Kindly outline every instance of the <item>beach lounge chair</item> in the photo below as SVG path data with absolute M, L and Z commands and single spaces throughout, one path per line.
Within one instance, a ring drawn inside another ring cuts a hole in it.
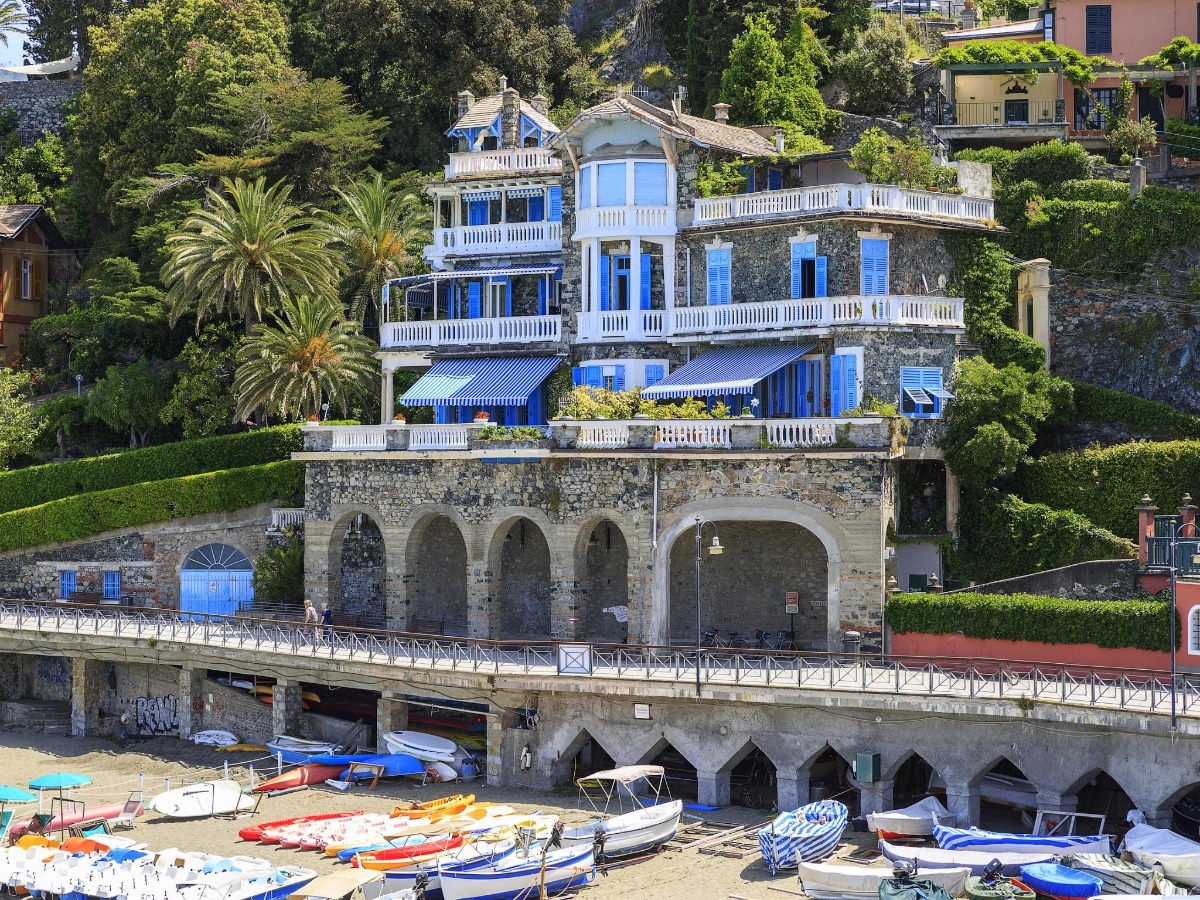
M 136 817 L 139 811 L 142 807 L 141 801 L 135 798 L 131 795 L 124 805 L 123 809 L 119 815 L 110 820 L 109 825 L 114 829 L 132 829 L 136 823 Z

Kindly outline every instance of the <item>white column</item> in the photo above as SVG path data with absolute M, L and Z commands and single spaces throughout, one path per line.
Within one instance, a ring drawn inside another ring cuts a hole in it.
M 585 312 L 596 312 L 599 308 L 600 271 L 601 261 L 601 241 L 596 237 L 588 241 L 590 249 L 589 266 L 590 270 L 589 289 Z
M 507 207 L 506 203 L 507 199 L 507 190 L 501 190 L 501 217 L 500 222 L 502 224 L 507 222 L 506 213 Z
M 664 273 L 664 301 L 663 322 L 664 336 L 669 336 L 671 332 L 673 311 L 675 303 L 676 277 L 676 241 L 674 237 L 663 238 L 662 247 L 662 253 Z
M 393 380 L 394 370 L 385 368 L 381 371 L 381 424 L 388 424 L 391 420 L 394 408 Z
M 630 247 L 629 330 L 626 336 L 631 340 L 641 340 L 644 336 L 643 318 L 641 312 L 641 278 L 642 274 L 641 241 L 639 237 L 632 237 L 630 241 Z M 632 166 L 628 164 L 627 169 L 632 172 Z

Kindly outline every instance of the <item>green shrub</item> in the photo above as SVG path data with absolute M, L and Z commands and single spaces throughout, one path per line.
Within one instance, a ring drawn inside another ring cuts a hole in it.
M 960 582 L 987 582 L 1092 560 L 1134 557 L 1133 544 L 1096 525 L 1077 513 L 1028 502 L 1016 496 L 989 491 L 964 496 L 960 518 L 961 539 L 959 546 L 947 559 L 948 576 Z
M 1064 182 L 1091 179 L 1094 163 L 1091 157 L 1079 144 L 1052 141 L 1033 145 L 1019 150 L 1007 150 L 993 147 L 979 150 L 961 150 L 956 155 L 955 159 L 983 162 L 993 165 L 993 181 L 999 185 L 1011 186 L 1027 180 L 1035 182 L 1044 192 Z
M 138 484 L 78 495 L 10 512 L 0 513 L 0 551 L 78 540 L 118 528 L 133 527 L 202 514 L 231 511 L 278 499 L 286 505 L 300 505 L 304 490 L 304 463 L 284 459 L 276 462 Z
M 1191 159 L 1200 159 L 1200 126 L 1188 124 L 1185 120 L 1177 118 L 1167 118 L 1165 131 L 1171 135 L 1171 155 L 1185 157 Z
M 120 453 L 10 471 L 0 472 L 0 513 L 34 506 L 70 496 L 206 472 L 243 467 L 287 459 L 291 453 L 302 449 L 302 437 L 298 426 L 289 425 L 236 434 L 184 441 Z
M 1181 439 L 1200 439 L 1200 418 L 1178 410 L 1164 403 L 1147 400 L 1132 394 L 1086 383 L 1073 383 L 1077 417 L 1081 421 L 1120 423 L 1136 431 L 1148 433 L 1157 438 L 1168 440 Z
M 1174 510 L 1185 492 L 1196 493 L 1200 485 L 1200 441 L 1176 441 L 1172 442 L 1136 442 L 1110 447 L 1047 455 L 1024 464 L 1018 472 L 1019 493 L 1026 500 L 1064 510 L 1073 510 L 1096 524 L 1117 534 L 1132 537 L 1136 532 L 1137 515 L 1134 509 L 1146 493 L 1165 511 Z
M 1064 599 L 1026 594 L 998 595 L 963 592 L 951 594 L 900 594 L 888 600 L 886 610 L 888 624 L 895 633 L 950 634 L 960 633 L 967 637 L 981 639 L 997 639 L 1056 644 L 1091 644 L 1111 648 L 1131 648 L 1170 652 L 1169 604 L 1151 599 L 1107 602 Z
M 660 91 L 666 89 L 674 75 L 671 69 L 664 63 L 653 63 L 644 67 L 642 71 L 642 79 L 647 88 Z
M 1061 183 L 1054 188 L 1053 193 L 1056 198 L 1066 200 L 1106 202 L 1122 202 L 1129 199 L 1129 187 L 1124 183 L 1100 179 L 1072 179 Z
M 540 440 L 546 437 L 545 429 L 535 426 L 505 426 L 490 424 L 480 430 L 477 436 L 477 440 Z

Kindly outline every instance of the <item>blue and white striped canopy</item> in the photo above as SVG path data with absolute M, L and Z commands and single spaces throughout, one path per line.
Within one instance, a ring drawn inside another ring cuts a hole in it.
M 814 342 L 809 344 L 771 347 L 720 347 L 707 350 L 653 386 L 644 390 L 641 396 L 647 399 L 675 399 L 696 396 L 718 396 L 752 393 L 759 382 L 770 375 L 814 350 L 818 345 Z
M 1015 834 L 985 831 L 976 828 L 964 829 L 943 826 L 934 821 L 934 836 L 940 848 L 950 850 L 967 850 L 991 853 L 1008 852 L 1052 853 L 1059 852 L 1069 852 L 1074 848 L 1087 848 L 1087 852 L 1099 852 L 1092 847 L 1098 842 L 1107 845 L 1111 839 L 1105 835 L 1047 835 Z
M 772 876 L 780 869 L 795 869 L 800 862 L 818 862 L 831 856 L 836 849 L 848 822 L 848 808 L 838 801 L 824 800 L 781 813 L 772 823 L 758 832 L 760 850 Z
M 520 198 L 539 197 L 544 196 L 545 189 L 541 187 L 530 187 L 524 188 L 507 189 L 507 196 L 510 198 Z
M 560 364 L 560 359 L 554 356 L 524 357 L 492 357 L 440 360 L 399 399 L 400 404 L 408 406 L 509 406 L 527 404 L 531 395 Z

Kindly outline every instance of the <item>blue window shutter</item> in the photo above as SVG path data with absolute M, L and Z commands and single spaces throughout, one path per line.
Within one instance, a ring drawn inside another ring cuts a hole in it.
M 745 193 L 751 193 L 755 192 L 755 169 L 751 166 L 745 165 L 739 168 L 739 173 L 746 178 L 746 184 Z
M 538 315 L 546 315 L 548 312 L 548 284 L 546 278 L 539 277 L 537 283 L 537 289 Z
M 571 370 L 572 380 L 573 386 L 581 386 L 583 383 L 583 372 L 581 367 L 574 367 Z
M 921 387 L 927 391 L 943 391 L 943 373 L 941 369 L 933 368 L 921 369 Z M 941 416 L 943 400 L 930 393 L 933 404 L 932 412 L 934 416 Z
M 531 222 L 539 222 L 544 221 L 545 202 L 544 197 L 540 196 L 533 196 L 528 198 L 528 220 Z
M 801 299 L 803 282 L 802 275 L 802 261 L 806 259 L 813 259 L 815 255 L 815 241 L 791 243 L 791 299 Z
M 599 164 L 597 168 L 598 175 L 597 190 L 597 205 L 602 207 L 626 205 L 626 163 L 607 163 Z
M 877 239 L 861 239 L 861 261 L 862 275 L 861 279 L 862 295 L 886 295 L 888 291 L 888 241 Z
M 782 189 L 783 172 L 779 169 L 773 168 L 768 171 L 768 190 L 778 190 Z
M 435 420 L 435 424 L 446 424 L 447 420 L 447 407 L 442 405 L 434 406 Z
M 481 284 L 478 282 L 470 282 L 468 285 L 468 318 L 477 318 L 481 317 Z
M 611 257 L 603 254 L 600 259 L 600 309 L 606 312 L 610 307 L 610 277 Z
M 1111 5 L 1088 5 L 1085 9 L 1085 52 L 1090 55 L 1112 53 Z
M 485 225 L 490 223 L 490 202 L 486 200 L 472 200 L 468 202 L 468 225 Z
M 660 364 L 647 364 L 645 367 L 645 377 L 646 387 L 650 387 L 656 385 L 665 377 L 664 366 Z
M 514 426 L 518 424 L 519 407 L 515 406 L 506 406 L 503 408 L 504 412 L 504 424 L 507 426 Z
M 802 416 L 811 416 L 812 414 L 807 402 L 807 376 L 808 364 L 802 360 L 796 366 L 796 380 L 797 394 L 795 406 L 796 411 Z
M 590 208 L 592 205 L 592 167 L 585 167 L 580 174 L 580 188 L 579 201 L 578 205 L 580 209 Z
M 603 387 L 603 369 L 599 366 L 587 366 L 583 368 L 584 382 L 587 386 L 594 387 Z
M 846 409 L 852 409 L 858 406 L 857 371 L 857 357 L 853 355 L 845 355 L 844 371 L 845 375 L 845 386 L 843 394 L 843 401 Z
M 730 284 L 730 250 L 709 250 L 707 254 L 707 287 L 708 293 L 707 300 L 709 305 L 729 304 L 731 295 Z
M 839 355 L 833 355 L 830 359 L 830 414 L 835 417 L 840 415 L 843 408 L 842 391 L 842 367 L 843 357 Z
M 106 571 L 103 575 L 103 595 L 105 599 L 119 599 L 120 595 L 120 571 Z
M 510 277 L 506 276 L 502 279 L 497 279 L 503 282 L 505 293 L 505 317 L 512 317 L 512 285 Z
M 663 206 L 667 204 L 667 171 L 666 163 L 634 162 L 634 201 L 635 205 L 658 206 Z
M 60 574 L 60 591 L 59 589 L 60 598 L 65 599 L 71 597 L 75 592 L 75 577 L 76 573 L 73 571 L 62 571 Z
M 728 304 L 731 302 L 731 250 L 720 250 L 721 258 L 720 272 L 721 274 L 721 303 Z
M 815 296 L 819 298 L 828 296 L 827 273 L 828 265 L 826 256 L 815 257 Z
M 625 365 L 619 365 L 614 367 L 613 386 L 613 391 L 621 391 L 625 390 Z
M 562 216 L 561 212 L 562 202 L 562 190 L 560 186 L 554 186 L 549 189 L 549 213 L 548 220 L 554 222 L 561 221 Z
M 651 310 L 651 254 L 647 253 L 641 254 L 640 291 L 640 307 L 644 310 Z

